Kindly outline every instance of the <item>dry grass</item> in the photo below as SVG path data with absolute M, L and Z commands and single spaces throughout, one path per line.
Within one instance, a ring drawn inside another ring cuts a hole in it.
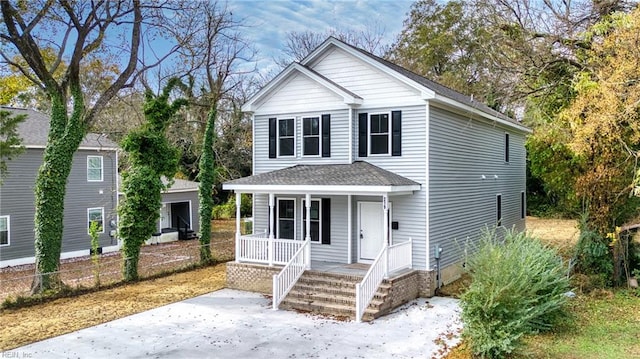
M 170 275 L 163 277 L 119 286 L 72 297 L 56 299 L 45 303 L 18 309 L 0 311 L 0 351 L 10 350 L 31 343 L 110 321 L 157 307 L 208 293 L 223 288 L 226 280 L 225 263 L 217 265 Z M 231 260 L 234 255 L 234 241 L 235 223 L 232 219 L 213 222 L 212 253 L 217 260 Z M 193 258 L 197 258 L 198 241 L 179 243 L 187 248 Z M 78 270 L 90 266 L 89 259 L 75 261 L 76 273 L 82 277 L 87 273 Z M 148 246 L 147 250 L 158 250 L 161 246 Z M 170 267 L 166 268 L 162 265 L 152 266 L 164 270 L 173 269 Z M 155 254 L 147 258 L 167 256 Z M 160 263 L 167 262 L 165 257 Z M 177 266 L 181 261 L 174 261 Z

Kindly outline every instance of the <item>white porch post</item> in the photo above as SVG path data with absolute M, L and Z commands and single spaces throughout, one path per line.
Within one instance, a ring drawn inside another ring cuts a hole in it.
M 237 264 L 240 260 L 239 259 L 241 255 L 241 248 L 240 244 L 241 238 L 240 222 L 241 212 L 240 210 L 241 206 L 241 193 L 237 192 L 236 193 L 236 239 L 235 246 L 236 246 L 235 255 Z
M 311 231 L 310 227 L 311 221 L 310 217 L 311 215 L 311 195 L 307 193 L 305 196 L 305 205 L 306 217 L 305 240 L 308 244 L 305 250 L 305 259 L 306 269 L 310 269 L 310 245 L 311 237 L 310 235 Z
M 273 257 L 274 247 L 273 240 L 274 242 L 274 237 L 275 207 L 275 197 L 273 193 L 269 193 L 269 213 L 270 213 L 268 245 L 268 262 L 269 266 L 273 266 Z
M 383 230 L 384 244 L 383 242 L 384 247 L 388 248 L 389 244 L 389 216 L 388 195 L 384 194 L 382 198 L 383 212 Z M 384 263 L 384 277 L 387 278 L 388 276 L 388 250 L 385 250 L 385 255 L 383 259 Z
M 347 236 L 348 242 L 348 251 L 347 256 L 348 254 L 347 262 L 348 264 L 352 264 L 353 260 L 352 259 L 352 245 L 353 247 L 352 238 L 353 240 L 352 232 L 353 228 L 352 217 L 352 195 L 349 194 L 347 200 L 348 198 L 347 209 L 347 218 L 348 232 Z

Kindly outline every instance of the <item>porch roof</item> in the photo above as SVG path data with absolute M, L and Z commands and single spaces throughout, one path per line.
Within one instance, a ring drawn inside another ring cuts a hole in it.
M 278 170 L 228 181 L 223 184 L 223 189 L 242 192 L 300 194 L 358 194 L 362 195 L 399 194 L 407 194 L 421 189 L 421 185 L 414 181 L 371 164 L 363 161 L 356 161 L 350 164 L 302 165 L 298 165 Z

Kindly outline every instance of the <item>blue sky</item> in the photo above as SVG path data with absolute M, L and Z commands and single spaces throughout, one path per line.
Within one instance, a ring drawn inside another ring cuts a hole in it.
M 323 32 L 332 29 L 360 31 L 375 27 L 384 31 L 386 43 L 391 43 L 400 32 L 404 21 L 413 1 L 407 0 L 341 0 L 337 1 L 323 0 L 303 0 L 299 1 L 289 0 L 258 1 L 254 0 L 228 0 L 228 6 L 236 19 L 246 19 L 247 27 L 242 30 L 244 36 L 253 43 L 259 52 L 257 57 L 260 72 L 276 67 L 272 58 L 282 57 L 282 49 L 286 39 L 286 33 L 292 31 L 306 31 Z

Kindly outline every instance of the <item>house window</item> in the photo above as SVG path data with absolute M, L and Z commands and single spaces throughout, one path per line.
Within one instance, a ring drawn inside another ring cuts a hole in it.
M 292 119 L 280 119 L 278 122 L 278 136 L 279 156 L 294 156 L 295 152 L 295 121 L 292 117 Z
M 505 133 L 504 146 L 504 161 L 508 163 L 510 161 L 509 154 L 510 156 L 509 150 L 510 144 L 509 137 L 509 133 Z
M 303 118 L 303 155 L 308 156 L 316 156 L 320 154 L 320 121 L 319 117 L 312 117 L 308 118 Z
M 99 233 L 104 233 L 104 208 L 102 207 L 99 207 L 95 208 L 88 208 L 87 213 L 88 213 L 87 220 L 88 218 L 87 227 L 88 233 L 92 222 L 97 222 L 99 226 L 100 230 Z
M 291 199 L 278 199 L 277 224 L 278 224 L 277 233 L 277 238 L 286 239 L 295 239 L 295 200 Z
M 0 216 L 0 246 L 6 246 L 10 245 L 10 217 L 8 216 Z
M 520 195 L 520 209 L 521 219 L 524 219 L 526 215 L 526 200 L 525 193 L 523 190 Z
M 499 195 L 496 195 L 496 220 L 497 226 L 501 226 L 502 224 L 502 202 L 501 198 L 502 198 L 501 194 L 497 194 Z
M 87 156 L 87 181 L 94 182 L 99 181 L 103 181 L 103 156 Z
M 311 241 L 320 242 L 321 236 L 321 200 L 311 200 L 310 219 L 310 231 Z M 306 201 L 303 200 L 303 209 L 302 207 L 303 215 L 303 237 L 307 236 L 306 235 Z
M 370 154 L 389 154 L 390 141 L 389 130 L 389 114 L 374 114 L 370 116 L 369 126 L 370 142 Z

